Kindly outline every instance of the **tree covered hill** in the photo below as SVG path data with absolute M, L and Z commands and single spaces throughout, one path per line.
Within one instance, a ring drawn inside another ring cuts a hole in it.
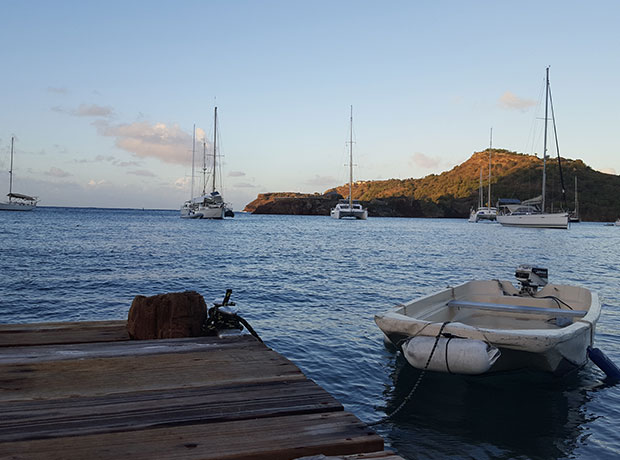
M 486 204 L 488 190 L 489 152 L 491 156 L 491 205 L 495 204 L 498 198 L 517 198 L 523 200 L 541 195 L 543 160 L 537 156 L 517 153 L 499 149 L 487 150 L 473 154 L 467 161 L 438 175 L 433 174 L 420 179 L 394 179 L 375 181 L 359 181 L 353 184 L 353 198 L 361 201 L 368 207 L 370 216 L 445 217 L 467 217 L 471 208 L 477 206 L 481 171 L 483 178 L 483 197 Z M 561 159 L 566 199 L 563 203 L 557 157 L 547 157 L 547 182 L 546 195 L 548 206 L 551 210 L 573 210 L 575 206 L 575 176 L 577 180 L 579 209 L 582 220 L 595 221 L 612 221 L 620 216 L 620 176 L 602 173 L 589 167 L 581 160 Z M 329 214 L 329 208 L 335 204 L 338 195 L 348 197 L 348 183 L 319 194 L 272 193 L 259 195 L 245 210 L 257 213 L 284 214 Z

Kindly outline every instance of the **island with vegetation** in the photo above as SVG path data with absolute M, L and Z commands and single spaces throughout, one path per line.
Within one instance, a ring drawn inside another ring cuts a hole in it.
M 467 161 L 438 175 L 432 174 L 423 178 L 395 179 L 354 182 L 353 187 L 353 199 L 358 200 L 369 210 L 369 215 L 376 217 L 406 217 L 465 218 L 469 216 L 470 209 L 478 204 L 480 170 L 483 170 L 483 186 L 488 188 L 489 149 L 473 154 Z M 546 198 L 550 210 L 575 211 L 575 178 L 577 178 L 578 205 L 580 218 L 586 221 L 615 221 L 620 215 L 620 176 L 596 171 L 580 160 L 561 158 L 565 194 L 561 191 L 560 171 L 556 158 L 547 158 L 547 182 Z M 540 195 L 543 162 L 541 157 L 500 149 L 491 149 L 491 171 L 492 205 L 500 198 L 514 198 L 525 200 Z M 327 215 L 338 200 L 348 195 L 348 183 L 321 193 L 308 194 L 291 192 L 259 194 L 257 198 L 246 206 L 244 211 L 261 214 Z

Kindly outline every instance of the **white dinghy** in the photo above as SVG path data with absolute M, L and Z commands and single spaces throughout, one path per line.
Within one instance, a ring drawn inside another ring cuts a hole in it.
M 384 334 L 387 343 L 397 347 L 412 366 L 421 369 L 462 374 L 482 374 L 502 371 L 531 369 L 562 375 L 587 363 L 587 348 L 593 344 L 595 328 L 601 309 L 598 295 L 585 288 L 567 285 L 547 284 L 548 273 L 546 269 L 522 265 L 517 268 L 515 276 L 520 284 L 519 290 L 510 282 L 503 280 L 472 281 L 395 307 L 386 313 L 375 316 L 375 321 Z

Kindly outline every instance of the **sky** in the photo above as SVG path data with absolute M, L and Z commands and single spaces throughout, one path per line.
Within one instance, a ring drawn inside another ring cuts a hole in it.
M 197 132 L 196 174 L 202 166 L 202 142 L 212 144 L 214 107 L 218 106 L 218 141 L 222 196 L 239 211 L 260 193 L 284 191 L 320 192 L 348 182 L 348 146 L 351 105 L 353 114 L 354 180 L 422 177 L 446 171 L 489 146 L 493 128 L 492 146 L 529 154 L 542 152 L 542 107 L 545 70 L 550 65 L 550 78 L 561 156 L 581 160 L 593 168 L 611 174 L 620 174 L 620 93 L 618 89 L 620 70 L 620 1 L 387 1 L 289 0 L 137 1 L 59 1 L 0 0 L 3 19 L 0 30 L 0 193 L 8 192 L 11 136 L 15 137 L 13 192 L 39 196 L 42 206 L 178 209 L 184 201 L 201 192 L 201 174 L 197 174 L 191 191 L 193 126 Z

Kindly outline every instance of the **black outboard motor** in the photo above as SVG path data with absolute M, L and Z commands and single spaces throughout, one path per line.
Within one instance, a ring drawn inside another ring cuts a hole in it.
M 515 276 L 521 287 L 519 295 L 525 295 L 532 296 L 541 288 L 547 285 L 548 281 L 548 269 L 544 268 L 535 267 L 528 265 L 519 265 L 516 270 Z

